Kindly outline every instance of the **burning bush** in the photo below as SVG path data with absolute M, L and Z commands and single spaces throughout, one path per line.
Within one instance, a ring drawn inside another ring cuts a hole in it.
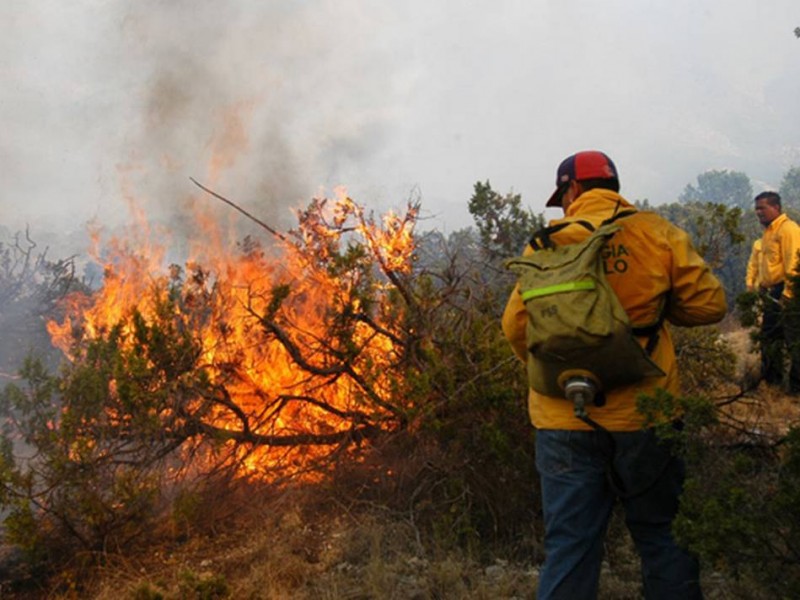
M 346 196 L 336 200 L 316 199 L 298 215 L 298 227 L 285 233 L 269 229 L 271 245 L 247 237 L 233 253 L 209 241 L 221 237 L 204 230 L 201 251 L 182 266 L 161 267 L 163 247 L 115 242 L 106 264 L 104 285 L 95 293 L 71 296 L 64 320 L 49 324 L 53 339 L 71 360 L 57 377 L 49 376 L 33 359 L 22 372 L 26 385 L 8 388 L 3 398 L 10 417 L 7 439 L 17 434 L 34 450 L 21 462 L 7 452 L 2 466 L 3 504 L 11 510 L 7 536 L 32 550 L 60 551 L 57 539 L 92 551 L 113 549 L 153 530 L 146 525 L 170 507 L 170 501 L 212 481 L 254 480 L 276 485 L 289 480 L 316 481 L 345 462 L 359 465 L 366 450 L 414 437 L 436 447 L 437 467 L 422 474 L 434 495 L 448 474 L 471 461 L 436 502 L 461 502 L 463 512 L 478 504 L 485 523 L 468 520 L 470 528 L 496 532 L 502 499 L 487 492 L 503 490 L 486 479 L 532 478 L 533 469 L 508 460 L 519 446 L 533 439 L 523 408 L 524 381 L 501 338 L 495 317 L 499 297 L 506 295 L 508 282 L 490 285 L 481 269 L 452 260 L 439 272 L 415 266 L 417 204 L 378 220 Z M 371 461 L 363 467 L 394 481 L 387 489 L 409 489 L 420 473 L 397 476 L 398 469 Z M 519 488 L 527 511 L 530 487 Z M 424 505 L 432 499 L 417 495 L 411 504 Z M 458 460 L 445 459 L 454 447 Z M 464 528 L 463 520 L 445 526 Z

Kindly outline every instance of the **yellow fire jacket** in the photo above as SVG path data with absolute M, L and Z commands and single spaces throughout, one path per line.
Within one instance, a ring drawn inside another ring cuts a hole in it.
M 761 283 L 761 278 L 759 274 L 760 265 L 762 250 L 762 243 L 760 238 L 754 241 L 752 247 L 746 270 L 746 289 L 749 291 L 754 291 L 758 289 Z
M 759 265 L 760 285 L 764 287 L 771 287 L 785 280 L 786 276 L 793 273 L 797 266 L 797 254 L 800 249 L 800 227 L 785 214 L 780 214 L 763 232 L 761 240 L 762 251 Z M 788 286 L 786 286 L 783 295 L 787 297 L 792 296 Z
M 663 306 L 665 310 L 666 321 L 678 326 L 694 326 L 718 322 L 726 315 L 727 307 L 722 286 L 693 247 L 687 233 L 652 212 L 638 212 L 615 222 L 623 227 L 607 244 L 604 251 L 605 268 L 610 285 L 614 289 L 635 327 L 643 327 L 657 323 Z M 663 377 L 648 378 L 636 384 L 607 391 L 605 406 L 588 406 L 589 417 L 611 431 L 633 431 L 642 427 L 643 417 L 636 411 L 636 397 L 640 392 L 651 393 L 659 387 L 677 395 L 680 391 L 674 347 L 666 324 L 659 330 L 659 340 L 650 358 L 666 373 Z M 590 221 L 595 227 L 619 211 L 635 209 L 624 198 L 611 190 L 593 189 L 581 195 L 570 205 L 564 218 L 552 221 L 550 225 L 579 220 Z M 591 430 L 590 426 L 574 416 L 573 406 L 567 399 L 543 395 L 530 388 L 528 402 L 529 415 L 533 425 L 539 429 Z M 525 332 L 528 316 L 518 288 L 514 289 L 509 299 L 502 318 L 503 330 L 515 353 L 523 361 L 529 360 Z M 590 232 L 579 224 L 563 228 L 550 237 L 556 245 L 575 243 L 585 238 Z M 644 346 L 648 338 L 641 338 L 640 343 Z M 525 253 L 534 252 L 529 245 Z

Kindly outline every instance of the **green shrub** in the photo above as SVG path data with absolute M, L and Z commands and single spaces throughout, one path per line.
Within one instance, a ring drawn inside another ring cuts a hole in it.
M 765 598 L 795 598 L 800 592 L 800 509 L 800 430 L 795 423 L 784 438 L 774 442 L 754 431 L 721 424 L 717 418 L 718 407 L 705 398 L 675 398 L 663 392 L 640 400 L 641 409 L 653 418 L 663 414 L 669 417 L 683 416 L 685 426 L 681 431 L 664 424 L 660 430 L 663 436 L 669 438 L 687 460 L 689 473 L 674 530 L 679 541 L 702 559 L 704 566 L 741 582 L 745 589 L 763 591 Z

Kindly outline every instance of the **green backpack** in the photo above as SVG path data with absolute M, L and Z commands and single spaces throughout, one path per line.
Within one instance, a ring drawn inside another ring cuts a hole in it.
M 601 250 L 605 244 L 622 227 L 613 222 L 636 211 L 625 211 L 604 222 L 597 228 L 587 221 L 564 223 L 544 229 L 536 234 L 531 243 L 535 250 L 532 254 L 506 260 L 506 267 L 518 274 L 519 289 L 528 313 L 526 336 L 529 353 L 527 364 L 529 384 L 535 391 L 551 396 L 571 398 L 565 391 L 568 382 L 579 380 L 590 383 L 597 395 L 591 394 L 597 404 L 601 404 L 605 392 L 620 386 L 635 383 L 646 377 L 663 376 L 664 372 L 648 357 L 656 345 L 658 332 L 663 322 L 663 312 L 657 324 L 644 328 L 633 328 L 628 316 L 606 278 Z M 554 247 L 549 238 L 552 233 L 571 225 L 580 225 L 592 232 L 583 242 Z M 645 349 L 636 341 L 635 335 L 650 336 Z

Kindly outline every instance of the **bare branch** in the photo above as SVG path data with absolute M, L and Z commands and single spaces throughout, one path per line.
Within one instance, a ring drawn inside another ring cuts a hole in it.
M 217 193 L 201 184 L 193 178 L 191 176 L 190 179 L 194 184 L 207 193 L 227 204 L 251 220 L 282 241 L 288 242 L 288 239 L 281 233 L 242 208 L 230 200 Z
M 370 419 L 368 415 L 359 411 L 342 411 L 327 403 L 309 396 L 301 395 L 281 395 L 280 399 L 288 401 L 301 401 L 315 406 L 325 411 L 344 419 L 351 419 L 357 422 L 366 422 Z
M 337 445 L 347 442 L 358 442 L 369 439 L 374 439 L 385 432 L 379 428 L 371 425 L 362 425 L 343 431 L 325 434 L 304 433 L 292 435 L 269 435 L 224 429 L 205 423 L 195 423 L 188 425 L 189 429 L 184 433 L 185 437 L 192 437 L 188 434 L 200 434 L 219 440 L 229 440 L 241 443 L 275 447 L 316 446 Z

